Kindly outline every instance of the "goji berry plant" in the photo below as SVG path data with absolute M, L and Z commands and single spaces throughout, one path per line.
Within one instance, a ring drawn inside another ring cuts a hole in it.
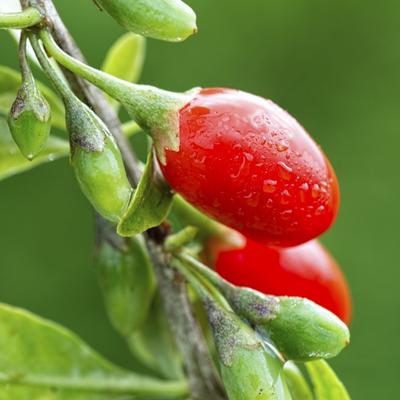
M 50 0 L 21 0 L 21 4 L 3 2 L 16 8 L 0 14 L 0 26 L 19 38 L 18 54 L 21 73 L 5 67 L 0 68 L 0 175 L 3 179 L 45 162 L 68 156 L 79 185 L 96 212 L 96 254 L 98 277 L 110 323 L 125 340 L 132 355 L 149 371 L 148 375 L 122 369 L 103 358 L 67 329 L 11 305 L 0 304 L 0 399 L 118 399 L 343 400 L 350 397 L 325 360 L 337 355 L 349 344 L 350 296 L 345 278 L 332 257 L 315 239 L 332 225 L 339 208 L 339 190 L 336 175 L 327 157 L 302 126 L 274 102 L 237 90 L 221 88 L 195 88 L 181 94 L 135 83 L 140 76 L 145 50 L 145 37 L 180 42 L 197 31 L 195 12 L 180 0 L 96 0 L 93 16 L 102 9 L 129 31 L 109 50 L 102 70 L 89 67 Z M 149 147 L 146 164 L 140 163 L 128 138 L 133 134 L 149 136 Z M 35 80 L 34 71 L 41 68 L 53 88 Z M 122 124 L 118 116 L 120 104 L 133 120 Z M 55 134 L 53 127 L 68 133 L 69 141 Z

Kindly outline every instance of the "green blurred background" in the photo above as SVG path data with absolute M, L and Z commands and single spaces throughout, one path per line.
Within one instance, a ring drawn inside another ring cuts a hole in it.
M 338 0 L 330 2 L 318 0 L 248 0 L 244 1 L 218 0 L 190 0 L 190 4 L 198 13 L 199 34 L 182 44 L 171 44 L 148 40 L 148 55 L 142 82 L 173 90 L 184 90 L 198 85 L 234 87 L 272 99 L 292 113 L 308 129 L 329 155 L 341 181 L 342 203 L 340 217 L 333 228 L 323 239 L 343 267 L 352 287 L 355 311 L 352 327 L 352 345 L 332 362 L 354 399 L 393 399 L 397 391 L 399 348 L 397 338 L 400 326 L 399 256 L 396 231 L 400 215 L 398 205 L 399 154 L 400 18 L 400 2 L 392 0 L 377 3 L 371 0 Z M 60 322 L 74 330 L 105 355 L 124 366 L 131 366 L 132 362 L 123 343 L 110 328 L 104 312 L 91 258 L 93 241 L 92 211 L 77 186 L 67 161 L 63 160 L 36 169 L 0 183 L 0 300 L 29 309 L 43 316 Z M 92 65 L 99 65 L 107 49 L 122 32 L 114 22 L 99 11 L 90 0 L 57 0 L 56 5 Z M 15 66 L 15 48 L 4 32 L 0 34 L 0 63 Z

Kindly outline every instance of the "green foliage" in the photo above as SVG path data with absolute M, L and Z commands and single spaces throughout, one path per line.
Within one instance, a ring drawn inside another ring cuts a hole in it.
M 121 244 L 121 248 L 117 248 L 106 242 L 100 243 L 97 258 L 99 280 L 108 315 L 114 327 L 122 336 L 127 337 L 137 330 L 142 326 L 148 315 L 154 292 L 155 286 L 155 281 L 150 261 L 142 237 L 137 236 L 124 240 Z
M 182 358 L 177 349 L 169 326 L 164 313 L 160 296 L 155 296 L 150 312 L 143 327 L 132 334 L 128 339 L 128 343 L 132 353 L 141 363 L 161 376 L 165 378 L 175 379 L 183 377 L 184 373 L 183 374 Z
M 306 380 L 297 366 L 292 362 L 287 362 L 284 367 L 284 375 L 289 388 L 289 390 L 292 396 L 293 400 L 313 400 L 313 394 Z
M 0 398 L 19 399 L 47 399 L 68 400 L 84 398 L 93 400 L 111 398 L 117 398 L 116 395 L 144 395 L 170 397 L 186 393 L 185 385 L 180 383 L 167 383 L 126 371 L 113 365 L 95 352 L 72 333 L 56 324 L 42 319 L 26 311 L 6 305 L 0 303 L 0 347 L 1 351 L 0 364 Z
M 146 52 L 146 41 L 144 37 L 133 33 L 126 33 L 117 40 L 108 51 L 101 70 L 120 79 L 130 82 L 136 82 L 139 80 L 144 64 Z M 110 101 L 117 110 L 120 105 L 117 101 L 109 97 Z
M 132 236 L 141 233 L 150 228 L 158 225 L 166 218 L 172 203 L 172 192 L 167 184 L 161 176 L 152 151 L 150 151 L 144 172 L 126 212 L 118 225 L 117 232 L 122 236 Z
M 0 180 L 31 169 L 37 166 L 60 158 L 65 157 L 69 154 L 69 143 L 62 139 L 55 137 L 50 137 L 44 149 L 39 156 L 32 161 L 28 161 L 22 154 L 12 139 L 6 120 L 0 117 Z
M 307 368 L 309 375 L 314 387 L 315 396 L 315 400 L 350 400 L 349 394 L 340 380 L 339 380 L 334 372 L 327 363 L 323 360 L 319 360 L 317 361 L 309 362 L 305 364 Z

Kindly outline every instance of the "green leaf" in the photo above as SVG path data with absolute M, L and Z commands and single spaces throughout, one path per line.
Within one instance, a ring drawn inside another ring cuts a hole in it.
M 146 49 L 146 41 L 144 37 L 133 33 L 128 32 L 119 38 L 112 46 L 109 50 L 104 61 L 102 68 L 103 71 L 121 79 L 131 82 L 136 82 L 139 80 L 144 64 Z M 115 100 L 109 97 L 111 103 L 117 108 L 119 107 L 119 103 Z
M 284 367 L 284 373 L 286 381 L 293 399 L 294 400 L 313 400 L 313 395 L 309 386 L 306 380 L 299 369 L 294 362 L 287 362 Z
M 55 137 L 50 137 L 44 150 L 32 161 L 28 161 L 20 152 L 20 151 L 14 142 L 10 133 L 5 119 L 0 117 L 0 180 L 31 169 L 41 164 L 55 160 L 59 158 L 66 157 L 69 153 L 69 143 L 65 140 Z
M 159 296 L 155 296 L 149 315 L 143 327 L 139 330 L 135 332 L 127 338 L 129 347 L 132 353 L 141 363 L 165 378 L 174 379 L 179 379 L 183 377 L 183 368 L 182 359 L 176 346 L 163 310 L 162 302 Z
M 125 238 L 122 247 L 118 248 L 106 241 L 101 242 L 98 246 L 97 265 L 99 280 L 102 291 L 107 313 L 115 329 L 123 336 L 128 336 L 142 327 L 148 316 L 155 289 L 155 281 L 152 267 L 143 238 L 139 235 L 131 238 Z
M 315 400 L 350 400 L 350 397 L 346 389 L 343 384 L 338 378 L 327 362 L 323 360 L 319 360 L 317 361 L 309 362 L 305 364 L 314 387 L 315 396 Z
M 81 391 L 68 391 L 49 388 L 39 388 L 14 385 L 10 385 L 0 385 L 0 392 L 1 400 L 131 400 L 134 398 L 119 395 L 101 394 L 84 393 Z
M 40 318 L 29 312 L 0 303 L 0 398 L 19 399 L 29 400 L 38 399 L 76 400 L 80 399 L 91 400 L 121 399 L 126 395 L 151 396 L 164 399 L 184 395 L 187 391 L 186 383 L 174 381 L 167 382 L 133 373 L 113 365 L 95 352 L 71 332 L 52 322 Z
M 125 214 L 119 223 L 117 229 L 118 234 L 122 236 L 132 236 L 143 232 L 150 228 L 158 225 L 166 218 L 172 203 L 173 194 L 159 171 L 152 151 L 150 151 L 143 175 Z
M 4 66 L 0 66 L 0 115 L 7 116 L 21 84 L 21 77 L 20 73 L 10 68 Z M 42 83 L 41 82 L 37 82 L 39 89 L 49 103 L 51 108 L 52 121 L 52 125 L 60 129 L 65 129 L 64 107 L 61 101 L 52 90 Z

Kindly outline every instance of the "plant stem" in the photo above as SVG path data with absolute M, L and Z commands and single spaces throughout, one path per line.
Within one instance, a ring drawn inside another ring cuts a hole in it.
M 30 84 L 34 84 L 34 80 L 27 59 L 26 47 L 27 41 L 27 33 L 24 31 L 22 31 L 20 38 L 18 53 L 19 63 L 22 77 L 22 81 Z
M 185 276 L 185 277 L 197 292 L 203 300 L 207 300 L 207 297 L 212 299 L 221 306 L 226 309 L 232 311 L 231 307 L 227 301 L 223 296 L 217 289 L 210 280 L 209 280 L 194 267 L 192 261 L 191 257 L 187 258 L 180 256 L 178 253 L 173 260 L 172 265 L 179 270 L 181 274 Z
M 199 274 L 209 281 L 223 293 L 225 293 L 235 287 L 219 275 L 214 271 L 209 268 L 203 264 L 198 260 L 190 255 L 183 252 L 181 252 L 175 256 L 183 262 L 187 264 Z
M 39 11 L 35 8 L 29 7 L 20 12 L 14 13 L 0 13 L 0 29 L 22 29 L 30 27 L 38 24 L 42 21 L 43 17 Z
M 36 56 L 38 59 L 40 64 L 47 76 L 53 84 L 64 101 L 71 96 L 75 97 L 75 95 L 72 91 L 63 80 L 52 66 L 44 51 L 41 47 L 36 36 L 30 33 L 30 40 Z
M 149 251 L 158 281 L 164 307 L 169 324 L 174 335 L 179 350 L 181 351 L 188 377 L 192 399 L 201 400 L 225 400 L 226 398 L 217 375 L 199 326 L 194 316 L 187 293 L 185 282 L 176 271 L 170 268 L 168 264 L 168 255 L 163 252 L 163 243 L 167 235 L 166 229 L 162 226 L 150 230 L 145 234 L 147 247 Z M 106 124 L 114 136 L 121 151 L 131 183 L 136 187 L 141 173 L 140 166 L 130 147 L 129 143 L 122 132 L 120 122 L 114 110 L 100 90 L 90 85 L 79 77 L 65 70 L 65 74 L 74 92 L 90 106 Z M 83 56 L 60 18 L 51 0 L 30 0 L 30 5 L 39 7 L 44 13 L 52 31 L 52 35 L 63 50 L 75 58 L 84 61 Z

